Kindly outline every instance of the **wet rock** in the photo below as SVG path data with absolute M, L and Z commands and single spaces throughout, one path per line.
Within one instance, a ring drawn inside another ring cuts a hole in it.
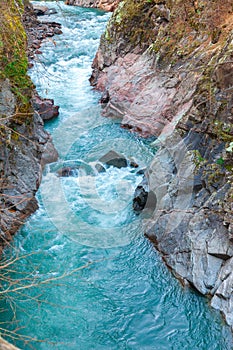
M 0 155 L 4 155 L 3 161 L 0 160 L 0 171 L 1 175 L 0 184 L 0 192 L 6 200 L 3 202 L 0 201 L 1 220 L 0 231 L 0 237 L 6 233 L 4 241 L 11 240 L 11 236 L 22 224 L 25 219 L 36 210 L 38 206 L 35 198 L 35 194 L 40 184 L 42 171 L 43 166 L 49 162 L 57 160 L 57 153 L 52 143 L 51 137 L 43 128 L 43 122 L 39 115 L 35 114 L 31 121 L 31 129 L 23 123 L 16 126 L 19 137 L 10 141 L 11 147 L 7 148 L 7 140 L 3 139 L 0 148 Z M 1 212 L 2 207 L 5 209 Z M 0 245 L 2 244 L 0 238 Z
M 31 106 L 29 115 L 20 112 L 22 106 L 18 104 L 18 96 L 14 95 L 14 91 L 9 80 L 0 81 L 0 114 L 11 117 L 1 121 L 0 166 L 0 251 L 5 244 L 12 239 L 12 235 L 17 231 L 27 217 L 33 213 L 38 207 L 37 201 L 35 195 L 41 180 L 42 169 L 48 162 L 57 160 L 58 155 L 52 143 L 51 136 L 43 128 L 44 124 L 42 119 L 38 113 L 33 113 Z M 40 47 L 41 41 L 46 35 L 47 25 L 39 23 L 29 2 L 25 7 L 26 11 L 22 17 L 23 22 L 27 32 L 28 40 L 28 56 L 33 59 L 35 51 Z M 8 47 L 9 53 L 12 48 Z M 28 90 L 27 94 L 31 93 Z
M 147 169 L 141 169 L 139 170 L 138 170 L 136 174 L 139 175 L 144 175 L 146 170 Z
M 34 94 L 33 101 L 32 99 L 34 109 L 37 111 L 44 121 L 50 120 L 58 116 L 59 114 L 59 106 L 55 106 L 54 104 L 54 100 L 52 99 L 41 98 L 38 94 Z
M 61 28 L 61 24 L 57 22 L 53 22 L 55 21 L 51 22 L 45 22 L 48 26 L 50 28 Z
M 144 187 L 143 185 L 138 185 L 135 191 L 133 201 L 133 207 L 134 211 L 138 213 L 142 211 L 145 207 L 147 202 L 148 196 L 148 192 Z
M 128 166 L 128 162 L 126 158 L 123 156 L 112 150 L 105 155 L 100 158 L 99 161 L 109 166 L 113 166 L 119 168 L 126 167 Z
M 100 101 L 101 104 L 107 104 L 109 102 L 110 98 L 108 90 L 106 90 L 102 95 Z
M 57 12 L 58 11 L 54 8 L 51 8 L 47 10 L 45 14 L 48 15 L 56 14 Z
M 78 171 L 77 168 L 69 167 L 64 167 L 60 169 L 57 172 L 58 176 L 63 177 L 69 177 L 76 176 L 78 175 Z
M 140 166 L 134 161 L 130 161 L 130 164 L 129 165 L 133 168 L 137 168 Z
M 32 6 L 29 5 L 25 7 L 27 10 L 23 16 L 23 22 L 27 33 L 28 45 L 28 49 L 27 47 L 29 62 L 29 68 L 32 64 L 32 61 L 36 53 L 35 51 L 39 49 L 43 40 L 47 37 L 52 37 L 56 34 L 61 34 L 62 32 L 61 28 L 61 24 L 54 22 L 40 22 L 37 18 L 36 11 L 34 11 Z M 55 13 L 55 9 L 51 11 L 51 10 L 46 7 L 42 6 L 35 6 L 41 14 L 45 14 L 49 15 L 50 14 Z
M 37 5 L 34 4 L 33 7 L 34 14 L 37 16 L 42 16 L 47 15 L 56 14 L 57 12 L 55 8 L 49 8 L 45 6 L 41 6 Z
M 54 34 L 58 35 L 62 34 L 62 30 L 56 27 L 54 29 Z
M 49 12 L 49 8 L 45 6 L 33 5 L 33 10 L 36 16 L 42 16 L 46 14 L 47 12 L 48 10 Z
M 189 23 L 189 17 L 177 21 L 176 16 L 180 11 L 181 2 L 152 2 L 146 7 L 142 1 L 136 2 L 129 0 L 119 6 L 108 25 L 106 32 L 102 35 L 98 51 L 93 62 L 93 72 L 89 82 L 99 91 L 108 93 L 103 110 L 104 116 L 121 118 L 123 127 L 139 133 L 144 136 L 159 136 L 158 143 L 159 149 L 153 161 L 153 166 L 148 173 L 150 188 L 156 196 L 156 207 L 153 214 L 145 224 L 145 233 L 152 240 L 175 275 L 194 286 L 203 295 L 213 295 L 211 305 L 223 312 L 229 325 L 233 326 L 233 292 L 232 288 L 233 224 L 232 152 L 226 152 L 233 137 L 232 122 L 233 101 L 232 94 L 233 77 L 232 48 L 232 19 L 229 21 L 229 4 L 222 5 L 219 20 L 222 21 L 221 30 L 208 34 L 204 28 L 199 27 L 191 41 L 193 22 Z M 149 191 L 148 184 L 141 183 L 136 190 L 133 204 L 135 211 L 140 212 L 147 206 Z M 208 21 L 212 21 L 218 3 L 212 3 L 203 10 Z M 175 28 L 185 30 L 178 40 L 173 34 Z M 171 36 L 176 43 L 174 47 L 169 44 Z M 140 37 L 135 36 L 136 28 L 140 28 Z M 215 44 L 214 50 L 210 53 L 209 46 Z M 189 35 L 185 34 L 187 26 L 190 26 Z M 192 45 L 196 42 L 195 55 Z M 190 2 L 190 11 L 194 10 Z M 150 24 L 152 31 L 150 36 L 149 31 Z M 211 86 L 211 95 L 207 88 Z M 204 63 L 205 69 L 200 68 Z M 145 21 L 141 20 L 145 15 Z
M 94 166 L 98 173 L 102 173 L 106 171 L 106 170 L 102 163 L 99 162 L 94 165 Z
M 144 179 L 142 181 L 137 187 L 134 194 L 133 199 L 133 210 L 137 213 L 139 213 L 146 209 L 154 210 L 156 208 L 157 200 L 155 193 L 149 189 L 148 177 L 144 175 Z
M 122 0 L 66 0 L 65 4 L 66 3 L 68 5 L 72 5 L 84 7 L 99 8 L 106 11 L 114 11 L 118 5 L 118 3 Z

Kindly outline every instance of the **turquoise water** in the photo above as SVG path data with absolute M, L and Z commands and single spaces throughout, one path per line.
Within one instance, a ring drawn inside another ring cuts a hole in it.
M 229 329 L 223 323 L 219 314 L 210 308 L 207 300 L 188 288 L 183 288 L 167 269 L 150 242 L 144 238 L 140 220 L 131 210 L 133 191 L 142 178 L 136 171 L 145 167 L 152 161 L 155 151 L 150 148 L 150 140 L 144 140 L 120 128 L 118 121 L 101 118 L 98 104 L 99 94 L 90 88 L 88 80 L 91 72 L 91 63 L 98 46 L 99 38 L 110 15 L 99 11 L 65 6 L 62 2 L 52 2 L 49 6 L 58 8 L 58 14 L 49 17 L 63 24 L 63 34 L 47 41 L 43 46 L 43 53 L 30 73 L 41 95 L 54 98 L 56 104 L 60 105 L 60 115 L 57 120 L 49 122 L 46 127 L 52 134 L 61 160 L 46 167 L 38 197 L 40 207 L 15 237 L 14 245 L 5 252 L 6 267 L 2 275 L 4 289 L 9 289 L 7 294 L 2 292 L 1 313 L 1 332 L 23 349 L 115 350 L 159 350 L 168 349 L 217 350 L 232 349 L 232 339 Z M 129 167 L 120 169 L 111 167 L 101 174 L 95 170 L 95 162 L 110 150 L 114 150 L 137 162 L 140 168 Z M 78 169 L 72 177 L 62 178 L 56 174 L 64 166 L 71 166 Z

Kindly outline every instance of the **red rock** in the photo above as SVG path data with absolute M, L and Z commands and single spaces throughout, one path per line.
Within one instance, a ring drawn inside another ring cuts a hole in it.
M 48 99 L 42 98 L 38 95 L 35 95 L 32 101 L 34 109 L 38 112 L 43 120 L 49 120 L 54 118 L 58 116 L 59 114 L 59 106 L 54 106 L 54 100 L 52 99 Z
M 66 0 L 65 4 L 70 5 L 85 7 L 98 8 L 99 8 L 105 11 L 114 11 L 118 5 L 120 1 L 121 0 Z

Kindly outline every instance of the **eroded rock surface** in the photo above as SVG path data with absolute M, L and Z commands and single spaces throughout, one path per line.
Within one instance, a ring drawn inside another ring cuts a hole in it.
M 42 98 L 36 93 L 34 93 L 32 100 L 32 102 L 34 110 L 38 112 L 41 118 L 45 121 L 50 120 L 57 117 L 59 114 L 59 106 L 55 106 L 54 103 L 54 99 Z
M 73 5 L 77 6 L 95 8 L 99 8 L 106 11 L 114 11 L 121 0 L 67 0 L 64 2 L 68 5 Z
M 24 6 L 26 10 L 23 15 L 23 22 L 25 29 L 27 33 L 27 50 L 29 62 L 29 67 L 33 66 L 33 61 L 36 54 L 41 54 L 42 52 L 40 49 L 42 41 L 47 38 L 52 38 L 55 34 L 57 35 L 62 33 L 61 24 L 55 22 L 43 21 L 43 22 L 38 19 L 36 14 L 41 8 L 41 15 L 52 14 L 53 10 L 46 7 L 42 7 L 34 6 L 34 8 L 29 4 Z M 34 10 L 38 7 L 38 11 Z
M 110 151 L 99 159 L 100 162 L 109 166 L 113 166 L 118 168 L 127 167 L 128 163 L 126 158 L 122 155 L 121 155 L 116 152 L 112 150 Z
M 56 9 L 52 8 L 50 9 L 46 6 L 41 6 L 33 4 L 33 10 L 36 16 L 40 16 L 49 15 L 57 13 Z
M 24 9 L 21 1 L 11 2 L 11 10 L 15 11 L 16 15 L 9 18 L 9 9 L 5 3 L 0 5 L 2 11 L 0 16 L 1 26 L 0 35 L 4 30 L 3 43 L 3 49 L 7 54 L 8 59 L 7 66 L 3 56 L 0 55 L 0 249 L 11 240 L 12 236 L 22 224 L 27 217 L 37 209 L 37 203 L 35 195 L 40 183 L 42 168 L 49 162 L 56 161 L 58 156 L 57 152 L 53 145 L 51 137 L 44 129 L 44 123 L 39 113 L 33 109 L 31 100 L 33 89 L 33 85 L 27 75 L 27 51 L 25 33 L 22 23 L 22 19 L 24 19 L 26 28 L 30 28 L 30 20 L 32 28 L 30 29 L 29 41 L 32 46 L 32 32 L 35 32 L 34 26 L 39 24 L 34 15 L 30 5 L 26 6 L 26 13 L 24 13 Z M 30 46 L 30 49 L 35 51 L 35 47 Z M 15 69 L 9 70 L 9 65 Z M 10 38 L 14 38 L 13 45 Z M 41 40 L 45 36 L 45 32 Z
M 222 311 L 228 324 L 233 327 L 232 280 L 231 272 L 233 255 L 233 138 L 233 99 L 232 95 L 233 77 L 233 10 L 231 1 L 202 2 L 152 1 L 141 0 L 136 3 L 131 0 L 121 2 L 113 15 L 101 40 L 99 48 L 93 63 L 93 72 L 90 81 L 95 88 L 103 92 L 103 115 L 122 118 L 122 126 L 146 136 L 158 136 L 155 146 L 159 149 L 148 171 L 149 190 L 142 187 L 137 196 L 145 197 L 147 190 L 153 191 L 156 198 L 156 207 L 152 214 L 144 220 L 144 232 L 153 242 L 177 277 L 192 285 L 200 292 L 211 297 L 212 306 Z
M 5 103 L 4 108 L 0 110 L 0 114 L 4 111 L 5 121 L 1 121 L 1 128 L 2 132 L 1 136 L 0 153 L 0 210 L 1 214 L 0 221 L 0 244 L 4 244 L 11 239 L 11 235 L 16 232 L 26 218 L 37 209 L 37 202 L 35 198 L 35 194 L 39 186 L 42 168 L 47 163 L 57 160 L 58 155 L 52 143 L 51 137 L 43 128 L 43 121 L 38 113 L 33 113 L 28 117 L 26 122 L 20 119 L 20 117 L 11 118 L 12 114 L 12 108 L 17 105 L 12 104 L 7 112 Z M 1 96 L 11 95 L 11 88 L 8 84 L 8 92 L 6 87 L 8 83 L 6 81 L 1 84 L 4 90 Z

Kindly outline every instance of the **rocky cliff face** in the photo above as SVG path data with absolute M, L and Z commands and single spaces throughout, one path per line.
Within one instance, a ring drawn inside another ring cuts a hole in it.
M 121 0 L 67 0 L 64 2 L 68 5 L 72 5 L 84 7 L 98 8 L 107 11 L 114 11 Z
M 38 113 L 33 110 L 32 103 L 33 84 L 27 74 L 28 63 L 26 49 L 26 34 L 22 22 L 24 12 L 24 8 L 21 1 L 3 1 L 0 5 L 0 20 L 1 24 L 0 29 L 0 223 L 0 243 L 1 247 L 9 241 L 12 235 L 29 215 L 37 209 L 37 203 L 35 198 L 35 194 L 39 186 L 42 167 L 48 162 L 56 159 L 57 155 L 52 143 L 51 137 L 43 128 L 43 121 Z
M 122 118 L 122 126 L 146 136 L 156 135 L 158 151 L 148 171 L 150 189 L 154 191 L 156 198 L 156 208 L 149 218 L 145 219 L 145 234 L 152 240 L 167 264 L 179 278 L 195 287 L 200 293 L 210 296 L 212 306 L 221 311 L 224 315 L 228 324 L 233 326 L 233 186 L 233 100 L 232 96 L 233 80 L 233 10 L 232 1 L 184 1 L 129 0 L 121 2 L 112 17 L 103 36 L 93 64 L 92 84 L 103 93 L 103 113 L 107 116 L 117 116 Z

